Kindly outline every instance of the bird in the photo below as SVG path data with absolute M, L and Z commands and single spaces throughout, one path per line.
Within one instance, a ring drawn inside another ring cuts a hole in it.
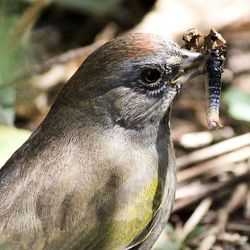
M 157 35 L 141 33 L 128 33 L 120 36 L 104 44 L 88 57 L 62 89 L 58 95 L 47 116 L 30 137 L 11 157 L 0 170 L 0 249 L 17 250 L 79 250 L 106 250 L 151 249 L 166 225 L 174 202 L 176 185 L 176 171 L 174 150 L 170 130 L 170 117 L 172 102 L 180 90 L 182 85 L 200 73 L 199 69 L 202 59 L 201 53 L 189 51 Z

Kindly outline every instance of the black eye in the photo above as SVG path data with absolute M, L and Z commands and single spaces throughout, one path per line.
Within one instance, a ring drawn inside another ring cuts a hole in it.
M 151 68 L 143 70 L 141 77 L 143 82 L 150 84 L 156 82 L 160 79 L 161 75 L 160 71 L 158 69 L 154 69 Z

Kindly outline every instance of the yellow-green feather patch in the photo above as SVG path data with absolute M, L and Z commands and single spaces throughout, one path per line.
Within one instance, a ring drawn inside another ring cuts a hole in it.
M 141 233 L 150 222 L 154 216 L 159 206 L 160 202 L 161 195 L 161 191 L 159 183 L 158 178 L 154 178 L 141 192 L 136 198 L 130 206 L 125 206 L 117 211 L 114 217 L 114 219 L 107 223 L 105 229 L 101 230 L 104 235 L 99 236 L 95 229 L 92 233 L 97 234 L 96 249 L 121 249 L 125 247 L 140 233 Z

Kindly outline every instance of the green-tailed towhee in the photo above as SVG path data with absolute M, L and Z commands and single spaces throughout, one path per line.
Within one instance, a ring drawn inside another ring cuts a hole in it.
M 48 115 L 27 141 L 10 158 L 0 171 L 0 249 L 13 250 L 29 249 L 38 250 L 68 250 L 72 249 L 97 250 L 150 249 L 165 226 L 173 204 L 175 193 L 175 159 L 170 135 L 169 118 L 171 104 L 181 85 L 197 73 L 201 54 L 181 49 L 175 44 L 154 35 L 146 34 L 126 34 L 107 43 L 90 55 L 60 92 Z

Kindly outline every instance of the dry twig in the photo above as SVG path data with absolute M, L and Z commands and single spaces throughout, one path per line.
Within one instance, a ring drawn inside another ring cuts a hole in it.
M 175 212 L 187 207 L 202 199 L 210 196 L 213 197 L 217 197 L 219 196 L 226 191 L 230 192 L 230 188 L 240 183 L 244 182 L 248 182 L 250 178 L 250 171 L 246 172 L 247 173 L 242 174 L 224 182 L 215 183 L 215 184 L 200 185 L 196 188 L 197 192 L 190 196 L 184 199 L 177 200 L 173 208 L 173 212 Z
M 247 133 L 218 143 L 206 148 L 198 150 L 194 152 L 187 155 L 182 156 L 178 158 L 177 159 L 177 165 L 178 169 L 186 167 L 192 164 L 207 160 L 212 158 L 229 152 L 240 148 L 246 146 L 250 145 L 250 133 Z
M 245 183 L 240 183 L 236 188 L 227 204 L 222 208 L 220 210 L 218 214 L 218 220 L 219 228 L 221 232 L 224 232 L 226 227 L 229 215 L 234 211 L 241 206 L 242 206 L 245 201 L 245 198 L 247 194 L 248 188 L 247 184 Z
M 212 199 L 210 198 L 206 198 L 199 204 L 191 216 L 185 224 L 182 231 L 180 236 L 180 240 L 183 241 L 191 232 L 199 223 L 205 214 L 206 214 L 210 207 L 212 203 Z
M 177 174 L 177 178 L 178 182 L 186 181 L 187 180 L 209 172 L 217 168 L 222 168 L 233 163 L 240 162 L 246 160 L 250 158 L 250 146 L 248 146 L 221 156 L 218 156 L 220 157 L 208 161 L 190 168 L 180 171 Z

